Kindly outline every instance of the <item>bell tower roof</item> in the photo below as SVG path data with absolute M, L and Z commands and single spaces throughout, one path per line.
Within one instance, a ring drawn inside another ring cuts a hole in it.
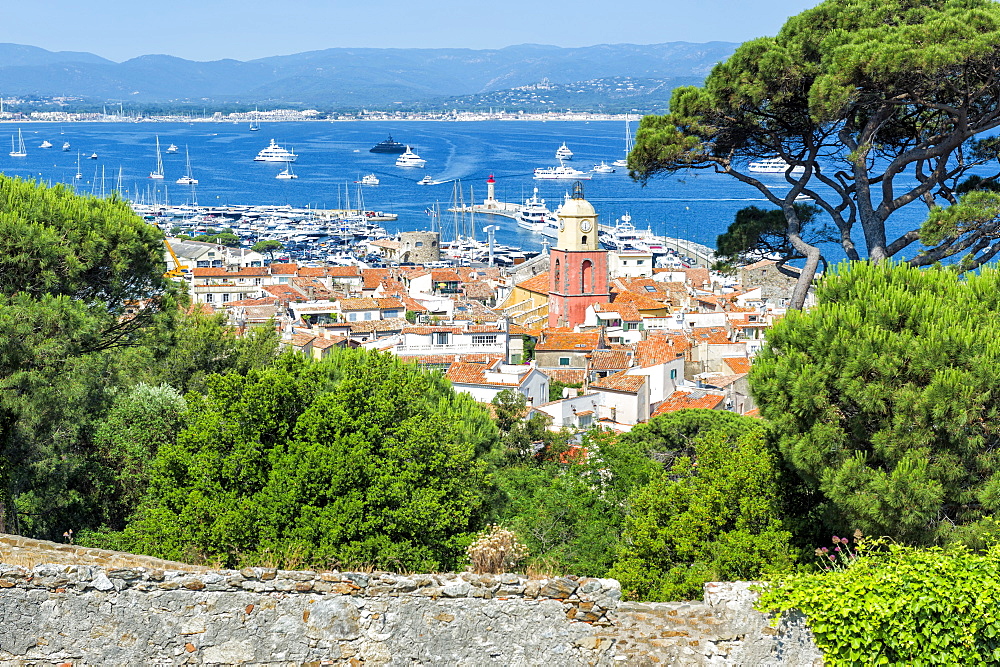
M 598 215 L 592 204 L 584 198 L 582 182 L 578 181 L 573 184 L 572 195 L 568 196 L 556 212 L 559 222 L 559 231 L 555 248 L 566 250 L 590 251 L 599 249 L 597 222 Z

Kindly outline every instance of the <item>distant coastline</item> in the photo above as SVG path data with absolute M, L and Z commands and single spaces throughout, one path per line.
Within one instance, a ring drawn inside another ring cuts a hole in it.
M 573 111 L 536 113 L 503 111 L 497 112 L 387 112 L 371 111 L 355 114 L 334 113 L 324 114 L 314 110 L 298 110 L 283 109 L 270 111 L 225 113 L 217 112 L 195 116 L 179 114 L 82 113 L 65 111 L 20 113 L 16 112 L 0 112 L 0 123 L 52 122 L 63 123 L 88 122 L 116 122 L 125 123 L 148 122 L 200 122 L 237 124 L 255 122 L 260 123 L 313 121 L 326 122 L 369 121 L 494 121 L 623 121 L 629 118 L 641 117 L 643 113 L 627 114 L 616 114 Z

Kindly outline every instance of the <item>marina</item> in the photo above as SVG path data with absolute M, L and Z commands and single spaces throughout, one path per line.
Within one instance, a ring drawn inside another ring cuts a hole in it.
M 771 207 L 758 191 L 723 174 L 694 170 L 652 180 L 644 186 L 629 178 L 627 169 L 583 179 L 534 179 L 534 167 L 551 164 L 554 150 L 565 142 L 575 154 L 573 162 L 585 165 L 613 164 L 624 146 L 622 119 L 602 121 L 394 121 L 287 122 L 267 124 L 278 147 L 295 153 L 294 173 L 298 178 L 276 178 L 288 165 L 286 161 L 254 161 L 254 157 L 271 142 L 243 123 L 179 122 L 133 123 L 100 122 L 7 124 L 16 146 L 19 128 L 28 146 L 37 146 L 44 140 L 71 144 L 74 151 L 28 150 L 26 157 L 0 159 L 0 168 L 6 175 L 64 184 L 81 194 L 106 195 L 117 189 L 122 197 L 139 205 L 160 207 L 285 206 L 308 211 L 373 211 L 395 216 L 377 221 L 390 239 L 400 232 L 429 230 L 443 220 L 431 214 L 451 208 L 453 185 L 461 180 L 466 206 L 475 206 L 475 239 L 483 241 L 485 225 L 495 225 L 496 243 L 536 253 L 552 241 L 552 235 L 519 226 L 514 216 L 535 191 L 553 213 L 575 181 L 582 180 L 603 227 L 610 227 L 627 212 L 635 228 L 647 230 L 695 260 L 684 244 L 711 248 L 742 207 Z M 395 167 L 398 154 L 369 152 L 389 136 L 433 165 L 430 184 L 419 185 L 425 170 Z M 165 153 L 170 144 L 189 148 L 197 185 L 175 184 L 186 171 L 185 152 Z M 920 224 L 921 210 L 902 211 L 892 224 L 907 228 Z M 495 208 L 489 212 L 482 205 L 490 174 L 494 174 Z M 828 260 L 836 262 L 843 256 L 838 245 L 823 246 Z M 149 177 L 157 172 L 156 142 L 160 143 L 164 178 Z M 455 234 L 451 219 L 443 230 L 445 243 Z M 100 156 L 91 169 L 82 168 L 94 152 Z M 779 193 L 785 185 L 776 180 L 772 185 Z M 358 204 L 358 189 L 363 192 L 364 206 Z

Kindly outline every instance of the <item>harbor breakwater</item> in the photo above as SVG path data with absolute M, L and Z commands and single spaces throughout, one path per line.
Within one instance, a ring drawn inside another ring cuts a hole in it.
M 642 665 L 665 664 L 716 665 L 821 665 L 822 659 L 799 615 L 784 616 L 774 627 L 752 606 L 755 595 L 746 582 L 707 584 L 704 602 L 622 603 L 618 582 L 610 579 L 563 577 L 532 579 L 521 575 L 425 574 L 289 571 L 261 568 L 236 570 L 164 569 L 157 567 L 88 564 L 96 559 L 113 558 L 114 553 L 81 548 L 78 563 L 67 562 L 77 548 L 59 544 L 62 562 L 27 567 L 0 563 L 0 662 L 7 664 L 58 665 L 238 664 L 243 665 L 361 664 L 536 665 Z M 10 541 L 22 537 L 0 539 L 0 555 L 9 555 Z

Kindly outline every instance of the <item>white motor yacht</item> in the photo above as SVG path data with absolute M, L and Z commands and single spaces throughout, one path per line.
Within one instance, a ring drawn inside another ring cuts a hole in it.
M 805 172 L 805 167 L 801 165 L 792 166 L 783 159 L 779 157 L 767 158 L 748 163 L 748 171 L 754 173 L 785 174 L 785 173 L 796 174 L 801 174 Z
M 294 162 L 298 156 L 292 151 L 286 149 L 276 143 L 272 138 L 269 145 L 260 151 L 254 159 L 256 161 L 285 162 Z
M 167 153 L 175 153 L 179 151 L 179 149 L 176 145 L 171 143 L 166 150 Z
M 406 146 L 405 152 L 398 157 L 395 162 L 395 165 L 399 167 L 424 167 L 427 161 L 419 157 L 409 146 Z
M 39 148 L 44 148 L 42 149 L 50 148 L 54 145 L 51 142 L 47 140 L 43 140 L 43 141 L 39 146 Z
M 594 166 L 591 171 L 594 173 L 602 174 L 606 174 L 615 173 L 615 167 L 608 165 L 603 161 L 598 165 Z
M 538 188 L 534 188 L 532 197 L 525 200 L 524 204 L 518 211 L 515 218 L 517 225 L 522 228 L 534 232 L 543 232 L 552 222 L 555 217 L 545 204 L 545 199 L 538 199 Z
M 533 178 L 537 180 L 548 180 L 552 179 L 567 180 L 589 180 L 593 177 L 591 174 L 569 167 L 562 163 L 559 167 L 543 168 L 535 168 Z
M 426 175 L 417 183 L 420 185 L 429 185 L 433 184 L 433 181 L 430 175 Z
M 378 177 L 373 172 L 362 177 L 360 181 L 361 185 L 374 186 L 379 185 L 380 181 Z
M 556 150 L 555 155 L 556 159 L 561 160 L 571 160 L 574 154 L 567 146 L 564 141 L 563 144 Z

